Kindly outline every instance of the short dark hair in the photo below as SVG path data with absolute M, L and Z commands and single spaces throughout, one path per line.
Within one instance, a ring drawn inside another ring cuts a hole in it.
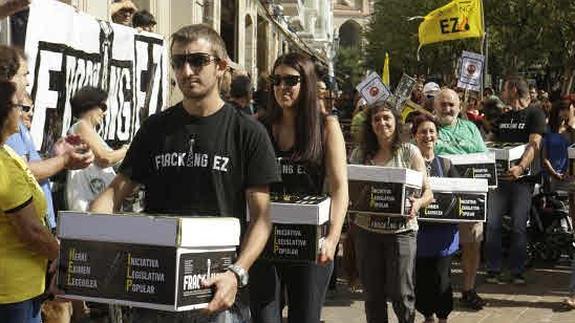
M 392 152 L 394 155 L 401 146 L 402 142 L 401 136 L 402 128 L 401 116 L 398 111 L 388 101 L 378 101 L 369 106 L 368 106 L 363 128 L 361 147 L 364 154 L 364 162 L 372 158 L 379 151 L 379 143 L 371 125 L 373 116 L 383 110 L 387 110 L 391 112 L 395 120 L 395 129 L 392 141 Z
M 79 118 L 82 114 L 96 107 L 101 107 L 101 104 L 107 100 L 108 94 L 103 90 L 99 88 L 90 86 L 85 86 L 76 92 L 70 101 L 71 106 L 72 114 L 75 118 Z
M 250 96 L 251 92 L 251 81 L 249 77 L 244 75 L 240 75 L 235 77 L 234 77 L 231 82 L 230 93 L 230 97 L 233 98 L 239 98 L 246 97 Z
M 141 27 L 155 26 L 157 23 L 154 16 L 148 11 L 146 9 L 135 12 L 132 18 L 132 24 L 134 28 Z
M 5 80 L 0 80 L 0 133 L 9 114 L 13 107 L 13 103 L 12 100 L 17 90 L 15 83 Z
M 194 42 L 200 39 L 205 39 L 210 43 L 213 53 L 218 59 L 227 60 L 228 56 L 225 43 L 219 34 L 210 26 L 203 24 L 194 24 L 182 27 L 171 35 L 171 39 L 170 49 L 173 48 L 174 43 L 187 43 Z
M 517 76 L 511 76 L 506 79 L 506 83 L 509 89 L 511 89 L 515 88 L 517 92 L 518 97 L 523 99 L 529 97 L 529 86 L 525 79 L 523 77 Z
M 16 75 L 20 66 L 20 59 L 24 59 L 25 56 L 21 49 L 15 47 L 4 45 L 0 45 L 0 80 L 4 80 L 9 81 Z
M 425 122 L 430 122 L 434 124 L 437 130 L 438 128 L 439 130 L 439 125 L 436 119 L 431 115 L 425 113 L 421 113 L 413 119 L 412 127 L 411 128 L 411 132 L 412 136 L 415 136 L 420 125 L 424 123 Z

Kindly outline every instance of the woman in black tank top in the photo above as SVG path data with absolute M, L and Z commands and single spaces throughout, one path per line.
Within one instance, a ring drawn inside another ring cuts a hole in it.
M 333 260 L 347 209 L 348 195 L 345 144 L 337 118 L 321 115 L 316 86 L 317 80 L 314 65 L 309 58 L 297 53 L 290 53 L 277 59 L 272 71 L 270 92 L 274 96 L 269 100 L 268 113 L 262 119 L 272 140 L 278 160 L 282 181 L 271 186 L 271 198 L 295 196 L 324 195 L 324 183 L 329 183 L 327 191 L 331 199 L 331 206 L 328 233 L 316 263 L 303 263 L 294 264 L 268 261 L 260 259 L 252 268 L 250 275 L 250 304 L 254 323 L 281 322 L 282 302 L 282 286 L 287 287 L 288 323 L 319 323 L 321 311 L 333 267 Z

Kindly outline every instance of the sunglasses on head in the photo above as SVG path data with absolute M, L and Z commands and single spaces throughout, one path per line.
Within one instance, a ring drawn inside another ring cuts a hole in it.
M 287 86 L 292 87 L 296 85 L 300 82 L 300 76 L 296 75 L 285 75 L 287 76 L 272 75 L 270 78 L 271 82 L 273 86 L 280 86 L 282 83 Z
M 186 54 L 172 55 L 171 59 L 171 63 L 174 68 L 178 69 L 182 67 L 187 63 L 189 64 L 191 68 L 197 68 L 209 65 L 212 61 L 216 61 L 219 59 L 215 56 L 210 54 L 204 53 L 189 53 L 191 54 Z

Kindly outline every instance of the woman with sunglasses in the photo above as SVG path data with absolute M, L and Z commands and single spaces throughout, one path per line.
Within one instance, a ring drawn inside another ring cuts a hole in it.
M 335 117 L 321 115 L 317 92 L 317 78 L 312 61 L 306 56 L 296 53 L 289 53 L 277 59 L 272 70 L 270 92 L 273 96 L 269 101 L 267 112 L 262 121 L 269 133 L 277 156 L 282 161 L 282 182 L 271 186 L 272 194 L 309 195 L 322 196 L 326 182 L 331 202 L 329 229 L 317 263 L 294 264 L 273 262 L 260 259 L 252 269 L 250 275 L 250 301 L 254 323 L 281 323 L 281 304 L 282 284 L 287 288 L 288 323 L 320 323 L 321 310 L 334 264 L 333 260 L 347 209 L 348 195 L 345 144 L 339 123 Z
M 127 151 L 127 145 L 113 151 L 98 133 L 98 129 L 104 121 L 105 112 L 107 109 L 106 101 L 108 96 L 106 92 L 98 88 L 87 86 L 80 89 L 73 97 L 70 101 L 72 110 L 72 114 L 76 121 L 68 130 L 68 134 L 74 135 L 78 135 L 94 153 L 94 164 L 85 169 L 70 172 L 68 177 L 67 186 L 67 198 L 68 208 L 73 210 L 84 211 L 87 209 L 88 205 L 111 181 L 115 175 L 115 171 L 111 168 L 123 159 Z
M 361 144 L 352 154 L 350 159 L 352 163 L 390 167 L 408 168 L 424 174 L 421 197 L 410 197 L 411 207 L 408 217 L 390 217 L 377 228 L 370 226 L 370 216 L 357 214 L 355 218 L 357 229 L 355 233 L 355 244 L 356 262 L 365 297 L 365 310 L 368 323 L 388 322 L 387 299 L 391 300 L 396 314 L 400 323 L 415 322 L 415 303 L 414 278 L 417 234 L 418 226 L 417 215 L 421 207 L 425 207 L 431 202 L 433 197 L 427 180 L 425 163 L 419 150 L 414 145 L 401 142 L 402 125 L 398 111 L 387 102 L 377 102 L 367 108 Z
M 434 315 L 436 315 L 440 323 L 446 323 L 448 316 L 453 309 L 453 294 L 451 284 L 451 256 L 457 251 L 459 243 L 458 226 L 454 224 L 425 223 L 420 225 L 417 237 L 416 284 L 415 293 L 416 297 L 415 308 L 425 316 L 425 323 L 435 322 Z M 437 177 L 458 177 L 448 160 L 435 155 L 434 151 L 438 138 L 438 124 L 432 116 L 425 114 L 421 114 L 414 119 L 411 132 L 417 146 L 421 152 L 426 165 L 427 175 Z
M 41 301 L 39 297 L 45 290 L 45 277 L 48 260 L 53 260 L 57 258 L 59 251 L 59 245 L 46 225 L 47 205 L 43 192 L 24 160 L 6 144 L 7 138 L 18 131 L 22 106 L 15 103 L 16 86 L 12 82 L 0 81 L 0 257 L 1 261 L 0 280 L 0 321 L 8 323 L 41 323 L 41 316 L 40 311 Z

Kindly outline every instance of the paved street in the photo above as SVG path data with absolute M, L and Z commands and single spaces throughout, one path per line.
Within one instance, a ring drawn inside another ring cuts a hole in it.
M 472 312 L 458 306 L 457 301 L 460 295 L 456 293 L 456 307 L 450 316 L 448 321 L 453 323 L 498 322 L 507 323 L 516 322 L 527 323 L 536 322 L 571 323 L 575 322 L 575 311 L 567 312 L 561 311 L 560 303 L 567 294 L 570 272 L 567 262 L 560 265 L 548 267 L 537 266 L 526 273 L 527 285 L 523 286 L 518 286 L 510 284 L 502 285 L 492 285 L 483 283 L 484 272 L 481 273 L 479 292 L 489 303 L 488 307 L 479 312 Z M 366 323 L 361 293 L 351 293 L 344 280 L 338 280 L 338 291 L 329 293 L 322 317 L 323 321 L 327 323 Z M 461 272 L 455 263 L 454 279 L 455 283 L 455 290 L 459 290 L 461 278 Z M 390 322 L 397 322 L 389 304 Z M 416 322 L 423 322 L 423 317 L 418 315 Z

